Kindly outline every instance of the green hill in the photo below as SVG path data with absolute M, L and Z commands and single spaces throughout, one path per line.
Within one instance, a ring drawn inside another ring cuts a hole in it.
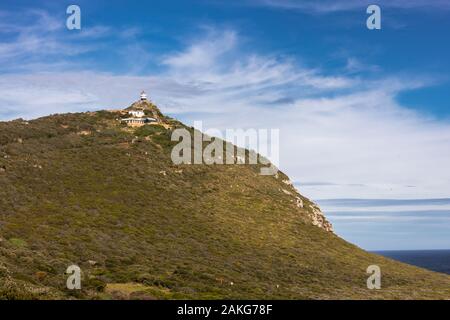
M 164 117 L 165 127 L 156 124 L 132 129 L 120 123 L 121 112 L 99 112 L 55 115 L 30 121 L 19 120 L 0 123 L 0 299 L 54 299 L 58 298 L 107 299 L 211 299 L 216 298 L 255 299 L 369 299 L 450 298 L 450 277 L 393 261 L 361 250 L 330 232 L 330 225 L 311 201 L 298 194 L 281 172 L 275 176 L 259 175 L 259 165 L 173 165 L 170 156 L 172 146 L 171 129 L 184 126 L 176 121 Z M 66 287 L 65 269 L 72 264 L 80 266 L 83 272 L 82 291 L 69 291 Z M 366 286 L 366 268 L 374 263 L 382 269 L 382 289 L 369 291 Z

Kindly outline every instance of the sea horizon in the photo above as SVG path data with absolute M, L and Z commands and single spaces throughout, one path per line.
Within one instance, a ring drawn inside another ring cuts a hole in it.
M 369 252 L 381 255 L 388 258 L 415 266 L 427 269 L 433 271 L 443 273 L 450 274 L 450 249 L 421 249 L 415 250 L 408 249 L 404 250 L 373 250 L 369 251 Z

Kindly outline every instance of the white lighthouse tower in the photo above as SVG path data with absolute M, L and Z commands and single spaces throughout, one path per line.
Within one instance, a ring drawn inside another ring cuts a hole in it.
M 146 101 L 147 99 L 147 93 L 146 95 L 145 91 L 142 91 L 140 95 L 140 100 L 142 101 Z

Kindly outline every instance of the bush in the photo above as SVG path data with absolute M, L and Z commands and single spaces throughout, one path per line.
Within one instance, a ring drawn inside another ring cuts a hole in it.
M 143 137 L 153 135 L 158 133 L 162 133 L 166 131 L 167 131 L 164 127 L 157 125 L 145 125 L 141 127 L 140 127 L 135 130 L 135 135 L 139 137 Z

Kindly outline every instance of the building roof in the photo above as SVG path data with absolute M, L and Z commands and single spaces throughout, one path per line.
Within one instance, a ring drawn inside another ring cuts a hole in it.
M 154 118 L 148 117 L 144 117 L 146 118 L 128 118 L 120 119 L 123 121 L 156 121 L 156 119 Z

